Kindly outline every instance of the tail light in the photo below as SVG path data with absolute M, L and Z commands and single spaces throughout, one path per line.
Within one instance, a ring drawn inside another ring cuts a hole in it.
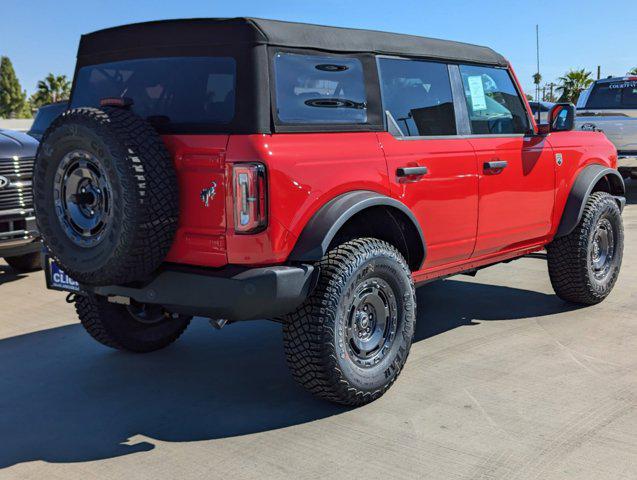
M 242 163 L 233 165 L 234 221 L 234 228 L 236 233 L 244 234 L 255 233 L 263 229 L 267 224 L 267 188 L 265 170 L 265 165 L 258 163 Z

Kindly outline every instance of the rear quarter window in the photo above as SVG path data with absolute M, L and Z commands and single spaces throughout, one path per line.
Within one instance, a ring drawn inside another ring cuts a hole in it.
M 274 55 L 275 90 L 276 114 L 280 122 L 286 124 L 362 124 L 367 122 L 367 103 L 364 80 L 363 67 L 359 59 L 353 58 L 285 53 L 279 52 Z
M 132 110 L 155 126 L 160 132 L 186 128 L 190 126 L 221 125 L 231 122 L 235 113 L 236 61 L 230 57 L 169 57 L 140 59 L 86 66 L 79 70 L 71 102 L 72 107 L 89 106 L 98 107 L 102 98 L 120 98 L 127 97 L 133 100 Z

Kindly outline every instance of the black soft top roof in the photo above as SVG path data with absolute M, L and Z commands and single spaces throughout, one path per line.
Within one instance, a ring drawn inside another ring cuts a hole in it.
M 376 31 L 333 27 L 253 18 L 203 18 L 199 19 L 168 20 L 131 24 L 98 31 L 82 36 L 78 53 L 79 65 L 97 63 L 118 57 L 130 59 L 151 53 L 155 56 L 182 51 L 186 54 L 199 53 L 206 48 L 228 46 L 238 47 L 242 45 L 249 46 L 266 45 L 312 49 L 324 51 L 349 53 L 368 52 L 379 54 L 410 56 L 503 66 L 507 65 L 505 58 L 488 47 L 416 36 Z

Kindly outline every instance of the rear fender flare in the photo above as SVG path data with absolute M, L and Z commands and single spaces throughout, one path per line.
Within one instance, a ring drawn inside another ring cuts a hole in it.
M 623 197 L 625 194 L 625 185 L 623 179 L 617 170 L 602 165 L 594 164 L 586 167 L 579 173 L 568 196 L 567 200 L 555 238 L 563 237 L 571 233 L 581 220 L 587 200 L 593 190 L 600 180 L 607 176 L 612 195 L 613 193 L 618 199 L 618 203 L 621 209 L 625 201 Z
M 371 207 L 384 206 L 398 210 L 407 216 L 414 226 L 419 235 L 423 253 L 422 264 L 426 255 L 426 243 L 421 227 L 415 216 L 408 207 L 396 199 L 375 192 L 362 190 L 345 193 L 333 199 L 320 208 L 308 222 L 301 233 L 288 260 L 295 262 L 311 262 L 320 260 L 327 252 L 332 241 L 343 226 L 355 215 Z

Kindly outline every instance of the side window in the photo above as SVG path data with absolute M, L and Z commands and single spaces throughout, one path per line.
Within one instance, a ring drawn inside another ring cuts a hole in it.
M 460 68 L 472 131 L 473 134 L 524 134 L 531 130 L 526 110 L 520 97 L 507 70 L 497 68 L 461 65 Z
M 403 133 L 408 136 L 422 136 L 453 135 L 457 133 L 451 88 L 447 65 L 439 63 L 416 60 L 385 58 L 378 58 L 381 89 L 384 109 L 391 113 Z
M 274 58 L 276 109 L 279 120 L 284 123 L 299 124 L 358 124 L 367 122 L 367 108 L 363 70 L 360 60 L 352 58 L 284 53 L 277 53 Z

